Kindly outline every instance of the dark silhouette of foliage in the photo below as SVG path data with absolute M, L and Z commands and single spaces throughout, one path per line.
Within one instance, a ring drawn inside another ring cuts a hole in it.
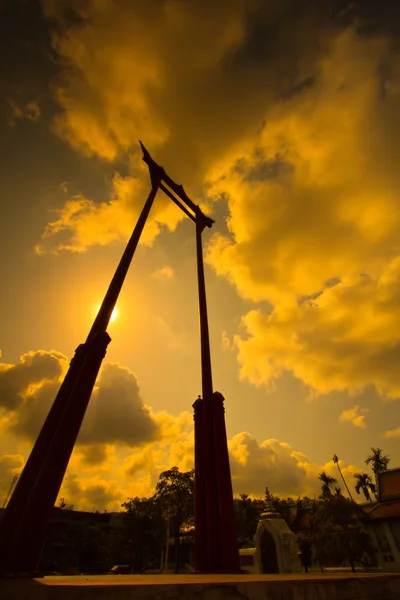
M 142 573 L 151 567 L 154 563 L 158 563 L 160 558 L 161 544 L 164 528 L 164 522 L 159 505 L 156 500 L 155 496 L 148 498 L 135 498 L 127 500 L 122 506 L 128 513 L 129 517 L 126 522 L 125 542 L 127 549 L 127 561 L 131 566 L 131 571 L 135 573 Z
M 375 495 L 376 493 L 376 485 L 372 481 L 372 479 L 370 475 L 366 473 L 357 473 L 353 475 L 356 480 L 355 489 L 358 494 L 363 493 L 367 501 L 372 502 L 372 500 L 370 492 Z
M 186 472 L 180 472 L 177 466 L 161 473 L 156 488 L 155 499 L 164 512 L 168 512 L 173 515 L 172 522 L 173 527 L 172 530 L 175 540 L 175 554 L 176 560 L 175 573 L 179 573 L 179 548 L 181 531 L 182 525 L 192 525 L 194 521 L 194 470 Z
M 327 498 L 331 496 L 332 494 L 332 488 L 334 488 L 337 482 L 337 481 L 334 477 L 329 475 L 324 471 L 322 471 L 318 476 L 318 477 L 322 484 L 322 497 Z
M 240 539 L 240 546 L 245 547 L 250 547 L 253 545 L 253 541 L 256 531 L 260 515 L 262 511 L 259 501 L 251 499 L 247 494 L 240 494 L 239 498 L 235 502 L 236 519 L 237 527 L 237 532 Z

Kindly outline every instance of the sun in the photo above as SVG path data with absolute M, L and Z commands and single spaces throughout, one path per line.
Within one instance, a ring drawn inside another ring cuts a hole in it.
M 114 322 L 117 319 L 118 315 L 118 311 L 117 307 L 114 307 L 112 314 L 111 313 L 110 323 Z M 96 310 L 96 313 L 97 315 L 100 309 L 100 305 L 99 305 Z

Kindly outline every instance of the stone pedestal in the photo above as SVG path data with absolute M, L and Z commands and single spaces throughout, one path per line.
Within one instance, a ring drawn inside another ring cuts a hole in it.
M 255 544 L 256 548 L 255 557 L 256 568 L 259 573 L 297 573 L 301 572 L 301 564 L 298 555 L 299 549 L 297 544 L 295 535 L 290 529 L 285 520 L 270 505 L 261 516 L 257 528 L 255 536 Z

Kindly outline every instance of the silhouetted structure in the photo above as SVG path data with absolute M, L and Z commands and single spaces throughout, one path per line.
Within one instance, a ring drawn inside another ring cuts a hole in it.
M 78 347 L 72 360 L 70 366 L 9 502 L 0 525 L 0 574 L 35 574 L 44 540 L 46 526 L 52 512 L 73 449 L 85 414 L 92 390 L 108 345 L 111 339 L 106 330 L 148 216 L 161 181 L 161 169 L 155 166 L 150 171 L 152 188 L 130 239 L 114 275 L 108 290 L 85 343 Z
M 240 565 L 236 529 L 232 487 L 223 404 L 224 398 L 219 392 L 213 392 L 212 374 L 202 244 L 202 233 L 205 227 L 211 227 L 214 221 L 203 214 L 201 210 L 187 195 L 182 186 L 175 183 L 162 169 L 160 188 L 175 202 L 196 225 L 196 240 L 201 347 L 202 398 L 198 398 L 193 405 L 195 426 L 195 570 L 201 572 L 240 572 Z M 152 171 L 160 168 L 142 145 L 144 160 Z
M 213 391 L 201 233 L 205 227 L 211 227 L 214 221 L 203 214 L 199 207 L 190 200 L 182 187 L 171 180 L 162 168 L 154 162 L 142 144 L 143 159 L 149 167 L 152 188 L 85 343 L 79 346 L 7 507 L 0 525 L 0 574 L 35 574 L 44 542 L 46 529 L 74 447 L 106 349 L 111 339 L 106 330 L 158 189 L 162 189 L 196 224 L 196 231 L 203 399 L 199 398 L 195 403 L 195 520 L 196 524 L 195 551 L 195 569 L 202 572 L 239 572 L 239 555 L 236 536 L 234 509 L 222 395 Z

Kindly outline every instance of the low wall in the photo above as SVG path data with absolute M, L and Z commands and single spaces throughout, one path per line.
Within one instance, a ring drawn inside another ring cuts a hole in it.
M 35 580 L 0 580 L 0 600 L 184 600 L 337 600 L 398 600 L 400 596 L 400 574 L 354 574 L 322 575 L 318 576 L 307 574 L 271 575 L 165 575 L 151 576 L 145 575 L 48 577 Z

